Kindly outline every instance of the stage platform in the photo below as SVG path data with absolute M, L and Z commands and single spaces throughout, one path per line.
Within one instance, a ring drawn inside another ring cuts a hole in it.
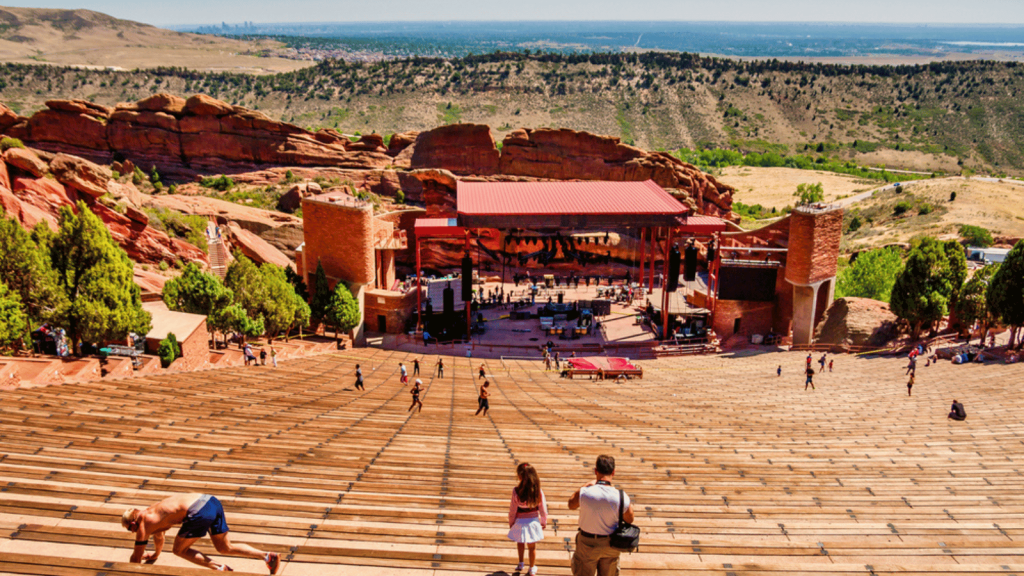
M 569 379 L 584 376 L 589 378 L 614 379 L 624 376 L 631 379 L 643 377 L 643 370 L 628 358 L 599 356 L 588 356 L 590 357 L 568 359 L 569 367 L 566 374 Z

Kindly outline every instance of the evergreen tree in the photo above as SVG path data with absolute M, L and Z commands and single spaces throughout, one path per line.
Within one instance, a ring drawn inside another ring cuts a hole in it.
M 910 323 L 912 339 L 917 340 L 922 328 L 939 321 L 947 314 L 954 291 L 953 282 L 954 274 L 950 268 L 950 261 L 943 244 L 931 237 L 923 239 L 912 248 L 902 272 L 897 276 L 891 293 L 890 304 L 894 314 Z
M 35 321 L 45 321 L 60 301 L 61 294 L 57 287 L 56 276 L 50 264 L 49 243 L 52 239 L 52 233 L 45 223 L 40 223 L 31 234 L 23 229 L 16 220 L 0 217 L 0 259 L 0 277 L 19 297 L 29 318 Z M 3 209 L 0 205 L 0 215 L 3 216 Z
M 999 269 L 999 264 L 993 264 L 978 270 L 974 275 L 964 286 L 954 308 L 956 315 L 964 325 L 972 325 L 976 320 L 980 323 L 982 329 L 981 333 L 982 343 L 988 330 L 997 320 L 988 306 L 987 295 L 988 288 L 995 273 Z
M 245 313 L 248 318 L 248 322 L 241 322 L 232 311 L 233 329 L 249 337 L 256 337 L 262 334 L 262 329 L 259 333 L 253 334 L 256 327 L 264 328 L 264 320 L 262 315 L 264 303 L 267 299 L 267 289 L 264 277 L 257 266 L 237 250 L 233 255 L 235 260 L 228 266 L 224 282 L 225 286 L 232 291 L 234 301 Z
M 141 290 L 133 281 L 133 264 L 124 251 L 115 243 L 105 225 L 81 200 L 77 205 L 77 214 L 67 205 L 60 209 L 59 231 L 53 238 L 50 255 L 58 286 L 64 297 L 52 315 L 54 323 L 65 328 L 76 352 L 81 341 L 102 342 L 125 339 L 129 332 L 144 334 L 150 330 L 152 316 L 141 307 Z
M 804 183 L 798 185 L 797 190 L 793 195 L 799 198 L 798 205 L 805 205 L 823 201 L 824 197 L 823 190 L 823 186 L 821 182 L 814 184 L 808 184 Z
M 283 268 L 270 264 L 263 264 L 259 269 L 265 288 L 265 297 L 260 307 L 261 314 L 268 337 L 271 341 L 283 331 L 290 329 L 295 324 L 298 298 L 292 285 L 288 280 Z
M 343 282 L 338 282 L 327 309 L 327 321 L 335 327 L 336 340 L 342 332 L 350 332 L 357 327 L 361 320 L 358 302 Z
M 314 291 L 310 304 L 310 313 L 312 324 L 318 324 L 324 321 L 327 314 L 327 310 L 332 298 L 332 292 L 330 289 L 329 282 L 323 267 L 319 259 L 314 279 Z
M 966 281 L 968 271 L 964 249 L 960 243 L 954 240 L 949 240 L 943 243 L 943 248 L 946 255 L 949 267 L 949 277 L 952 288 L 950 299 L 950 308 L 956 306 L 965 281 Z
M 848 266 L 839 273 L 837 280 L 836 297 L 860 297 L 889 302 L 892 289 L 895 279 L 903 267 L 902 259 L 898 250 L 890 248 L 883 248 L 860 253 L 852 265 Z
M 158 356 L 160 357 L 162 366 L 166 368 L 178 358 L 182 357 L 180 346 L 177 341 L 176 336 L 172 333 L 168 333 L 165 339 L 161 340 L 158 345 Z
M 990 282 L 986 297 L 987 304 L 993 315 L 999 318 L 1002 323 L 1011 328 L 1010 346 L 1016 343 L 1019 329 L 1024 323 L 1024 240 L 1017 243 L 994 274 Z M 1022 337 L 1016 347 L 1024 342 Z
M 20 295 L 11 289 L 0 279 L 0 349 L 19 348 L 23 345 L 23 339 L 28 333 L 28 317 L 24 310 Z
M 219 278 L 200 269 L 198 265 L 191 262 L 185 266 L 181 275 L 168 281 L 164 286 L 162 293 L 163 300 L 169 309 L 188 313 L 205 315 L 207 327 L 211 334 L 215 334 L 219 330 L 225 330 L 225 326 L 219 324 L 217 311 L 230 305 L 233 297 L 232 291 L 225 287 Z
M 247 338 L 255 338 L 263 334 L 264 330 L 262 318 L 254 319 L 250 318 L 242 307 L 237 304 L 232 304 L 215 311 L 215 323 L 220 329 L 226 333 L 229 331 L 236 332 Z M 242 348 L 242 341 L 238 345 Z

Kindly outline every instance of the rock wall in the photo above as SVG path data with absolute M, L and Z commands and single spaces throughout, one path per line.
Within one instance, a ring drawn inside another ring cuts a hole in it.
M 865 298 L 847 297 L 835 300 L 825 313 L 824 317 L 815 329 L 815 340 L 819 343 L 832 344 L 840 348 L 848 346 L 883 346 L 897 336 L 897 317 L 891 311 L 887 303 Z
M 82 200 L 105 223 L 113 238 L 128 254 L 132 260 L 142 263 L 172 262 L 179 259 L 203 264 L 207 263 L 207 256 L 197 247 L 168 235 L 148 225 L 148 218 L 133 205 L 122 204 L 125 213 L 118 212 L 98 200 L 108 194 L 112 197 L 128 197 L 134 195 L 125 188 L 130 188 L 138 195 L 133 186 L 122 184 L 112 180 L 109 169 L 80 158 L 61 153 L 53 155 L 26 149 L 13 148 L 6 151 L 0 159 L 0 172 L 4 177 L 0 182 L 0 202 L 9 218 L 14 218 L 27 230 L 42 222 L 56 231 L 60 209 L 64 206 L 75 207 L 78 200 Z

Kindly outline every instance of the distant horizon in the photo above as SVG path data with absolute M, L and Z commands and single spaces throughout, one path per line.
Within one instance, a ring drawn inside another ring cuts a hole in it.
M 477 23 L 487 24 L 498 23 L 586 23 L 590 24 L 613 23 L 692 24 L 696 23 L 707 24 L 760 24 L 863 26 L 949 27 L 954 28 L 989 27 L 1024 28 L 1024 22 L 1012 23 L 980 22 L 974 23 L 916 22 L 818 21 L 788 20 L 701 20 L 697 19 L 687 20 L 666 19 L 662 20 L 596 19 L 497 19 L 487 20 L 446 18 L 434 20 L 373 20 L 301 21 L 257 21 L 253 20 L 231 21 L 226 20 L 196 23 L 181 23 L 151 24 L 160 27 L 192 27 L 215 26 L 223 24 L 234 26 L 249 23 L 262 26 L 281 25 L 306 25 L 409 24 Z
M 25 0 L 22 5 L 31 8 L 89 9 L 116 17 L 165 27 L 200 26 L 223 22 L 273 24 L 299 24 L 405 22 L 589 22 L 798 23 L 839 23 L 877 25 L 879 20 L 898 25 L 983 25 L 1006 26 L 1024 25 L 1024 3 L 1017 0 L 886 0 L 723 0 L 713 3 L 702 0 L 634 0 L 626 4 L 615 0 L 519 0 L 515 3 L 482 3 L 475 0 L 384 0 L 374 3 L 351 0 L 292 0 L 286 4 L 275 0 L 179 0 L 173 3 L 142 2 L 126 3 L 120 0 Z M 531 14 L 531 19 L 523 20 L 523 14 Z

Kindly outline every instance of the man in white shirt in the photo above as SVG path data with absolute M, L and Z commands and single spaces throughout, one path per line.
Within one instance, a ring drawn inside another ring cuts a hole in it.
M 609 536 L 617 529 L 619 522 L 619 491 L 611 485 L 615 470 L 614 457 L 602 455 L 597 458 L 594 471 L 596 479 L 583 486 L 573 494 L 568 503 L 570 510 L 579 509 L 579 531 L 576 537 L 576 548 L 572 558 L 571 569 L 573 576 L 618 576 L 620 551 L 609 546 Z M 632 523 L 634 519 L 633 505 L 627 495 L 623 493 L 623 520 L 628 523 Z

